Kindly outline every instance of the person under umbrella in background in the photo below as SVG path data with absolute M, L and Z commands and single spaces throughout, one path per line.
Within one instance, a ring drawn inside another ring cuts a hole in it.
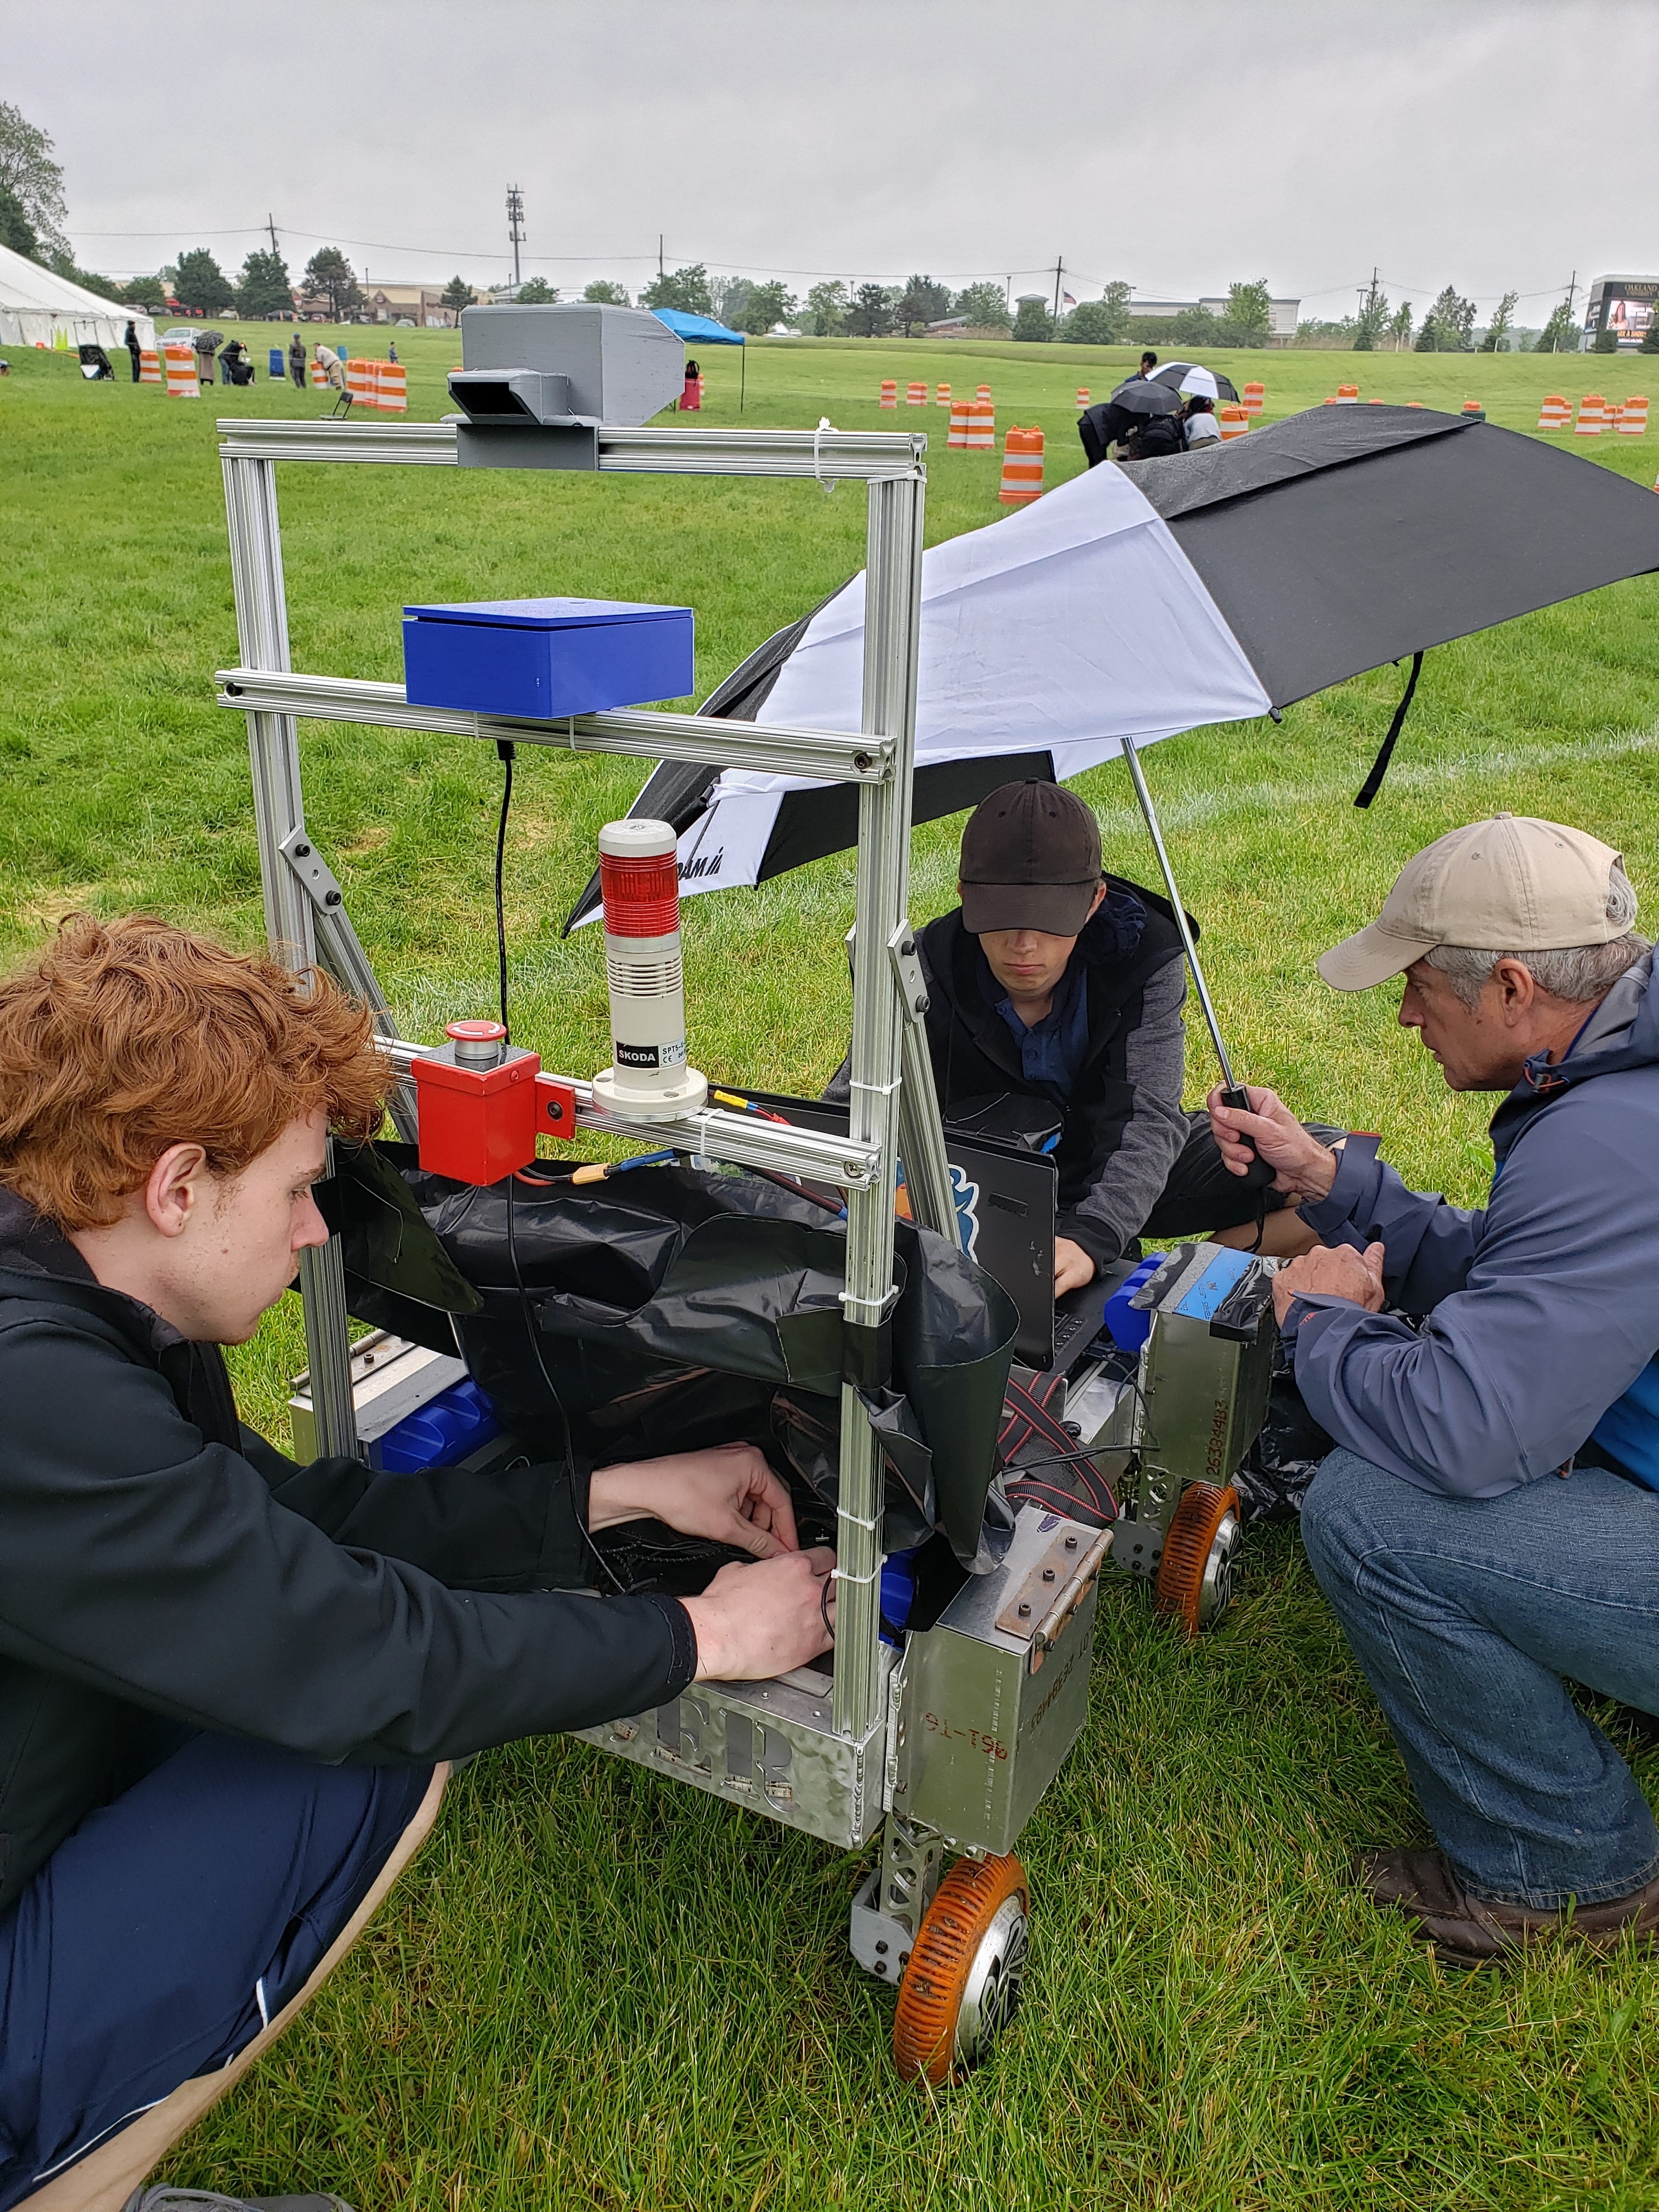
M 198 362 L 198 373 L 201 384 L 204 386 L 212 385 L 215 380 L 216 356 L 222 338 L 222 333 L 215 329 L 207 329 L 198 334 L 193 342 Z
M 306 383 L 307 350 L 302 337 L 296 329 L 287 354 L 290 376 L 295 387 L 303 391 Z
M 131 368 L 131 380 L 136 384 L 140 381 L 142 349 L 137 332 L 135 321 L 130 319 L 127 322 L 123 342 L 129 353 Z
M 1155 351 L 1146 349 L 1141 354 L 1139 374 L 1142 379 L 1150 379 L 1158 364 L 1158 357 Z
M 1182 451 L 1182 402 L 1176 392 L 1144 375 L 1127 380 L 1113 392 L 1108 400 L 1086 409 L 1079 418 L 1079 435 L 1091 468 L 1109 458 L 1115 446 L 1116 459 L 1140 459 Z
M 1188 370 L 1179 388 L 1183 403 L 1183 436 L 1187 451 L 1218 445 L 1221 436 L 1214 410 L 1218 391 L 1215 377 L 1210 370 L 1196 366 Z

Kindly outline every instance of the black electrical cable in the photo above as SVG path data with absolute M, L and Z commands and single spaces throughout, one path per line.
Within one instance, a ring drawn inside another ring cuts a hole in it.
M 495 893 L 498 961 L 500 1018 L 510 1042 L 507 973 L 504 906 L 504 851 L 513 787 L 515 747 L 512 741 L 497 740 L 497 754 L 504 767 L 503 787 L 498 823 L 495 867 Z

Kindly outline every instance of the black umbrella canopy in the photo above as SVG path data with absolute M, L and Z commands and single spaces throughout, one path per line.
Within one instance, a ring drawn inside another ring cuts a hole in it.
M 1180 412 L 1181 398 L 1166 382 L 1137 377 L 1124 380 L 1109 396 L 1109 401 L 1100 404 L 1115 406 L 1130 414 L 1148 416 L 1159 416 Z
M 1181 361 L 1175 361 L 1163 365 L 1155 371 L 1152 381 L 1176 391 L 1189 371 L 1199 364 Z M 1223 371 L 1210 369 L 1217 386 L 1218 397 L 1223 404 L 1238 404 L 1239 392 L 1232 381 Z
M 1125 464 L 1127 474 L 1165 520 L 1278 708 L 1361 672 L 1659 566 L 1659 499 L 1609 469 L 1474 416 L 1392 406 L 1311 409 L 1211 451 Z

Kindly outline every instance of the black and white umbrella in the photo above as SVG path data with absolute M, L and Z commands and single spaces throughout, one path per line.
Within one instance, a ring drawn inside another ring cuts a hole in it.
M 1197 726 L 1261 716 L 1356 674 L 1410 656 L 1415 673 L 1425 649 L 1626 577 L 1659 569 L 1659 498 L 1609 470 L 1473 416 L 1376 406 L 1308 410 L 1211 451 L 1092 469 L 1004 520 L 928 550 L 923 560 L 914 818 L 921 823 L 960 810 L 1018 775 L 1071 776 L 1138 747 Z M 856 843 L 856 792 L 672 762 L 656 769 L 631 811 L 677 827 L 684 893 L 758 882 Z M 750 655 L 702 711 L 852 733 L 861 726 L 863 574 Z M 1368 803 L 1409 701 L 1410 686 L 1362 799 Z M 570 915 L 570 927 L 598 911 L 596 881 Z
M 1188 375 L 1197 364 L 1182 361 L 1174 361 L 1163 365 L 1155 370 L 1151 381 L 1177 392 Z M 1208 373 L 1213 376 L 1217 387 L 1217 396 L 1223 404 L 1237 404 L 1239 398 L 1237 388 L 1224 372 L 1212 369 Z

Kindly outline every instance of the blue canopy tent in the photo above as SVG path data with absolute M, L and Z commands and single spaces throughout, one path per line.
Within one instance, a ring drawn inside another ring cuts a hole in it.
M 745 334 L 731 329 L 711 318 L 666 308 L 651 310 L 675 334 L 688 343 L 694 340 L 704 345 L 734 344 L 742 349 L 745 344 Z M 743 355 L 740 369 L 740 411 L 742 411 L 746 385 L 746 354 Z

